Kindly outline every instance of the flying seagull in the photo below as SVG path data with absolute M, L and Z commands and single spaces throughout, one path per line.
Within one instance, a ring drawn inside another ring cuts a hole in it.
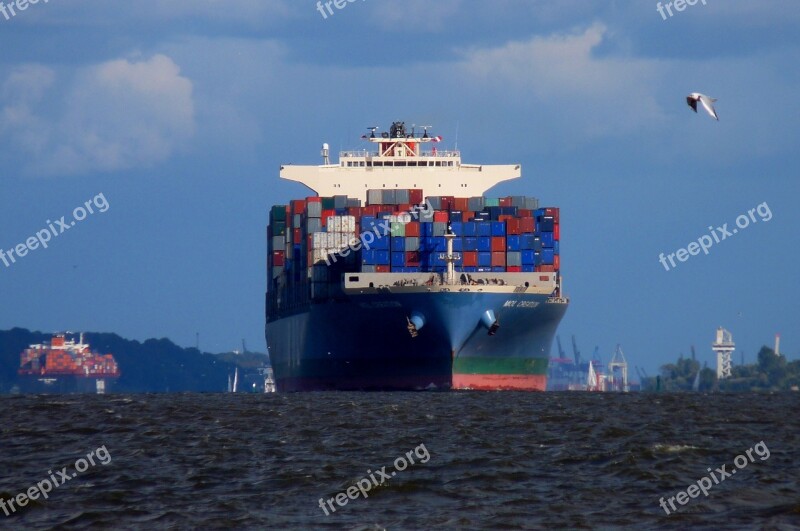
M 700 93 L 692 93 L 686 98 L 689 106 L 697 113 L 697 105 L 698 101 L 702 104 L 705 109 L 711 116 L 717 120 L 719 120 L 717 115 L 713 106 L 713 102 L 718 101 L 715 99 Z

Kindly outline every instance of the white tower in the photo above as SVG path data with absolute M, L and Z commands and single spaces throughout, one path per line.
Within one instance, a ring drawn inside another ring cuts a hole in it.
M 735 349 L 735 344 L 733 341 L 731 333 L 720 326 L 716 333 L 716 340 L 712 345 L 712 349 L 717 355 L 717 377 L 719 380 L 731 377 L 731 354 Z
M 628 366 L 620 345 L 617 345 L 616 351 L 612 357 L 611 361 L 608 365 L 609 376 L 614 377 L 614 369 L 618 368 L 621 369 L 622 380 L 621 384 L 621 391 L 625 392 L 629 392 L 628 378 L 627 374 Z

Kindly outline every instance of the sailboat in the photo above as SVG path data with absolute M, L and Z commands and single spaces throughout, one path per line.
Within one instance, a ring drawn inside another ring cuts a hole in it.
M 237 365 L 234 376 L 232 392 L 235 393 L 237 392 L 238 384 L 238 376 L 239 370 L 238 372 L 238 367 Z
M 587 391 L 597 391 L 598 389 L 597 376 L 595 371 L 591 359 L 589 363 L 587 382 Z

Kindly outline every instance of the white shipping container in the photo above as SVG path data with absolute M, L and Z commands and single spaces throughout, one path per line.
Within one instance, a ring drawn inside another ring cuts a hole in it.
M 327 233 L 323 232 L 314 232 L 312 235 L 312 249 L 319 249 L 327 247 Z

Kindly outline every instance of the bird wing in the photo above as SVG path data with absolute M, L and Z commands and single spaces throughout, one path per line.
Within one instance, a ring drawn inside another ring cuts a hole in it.
M 717 101 L 716 100 L 703 95 L 701 95 L 699 99 L 703 106 L 709 114 L 717 120 L 719 120 L 717 115 L 713 106 L 713 101 Z
M 695 112 L 697 112 L 697 100 L 691 96 L 686 97 L 687 103 L 694 111 Z

